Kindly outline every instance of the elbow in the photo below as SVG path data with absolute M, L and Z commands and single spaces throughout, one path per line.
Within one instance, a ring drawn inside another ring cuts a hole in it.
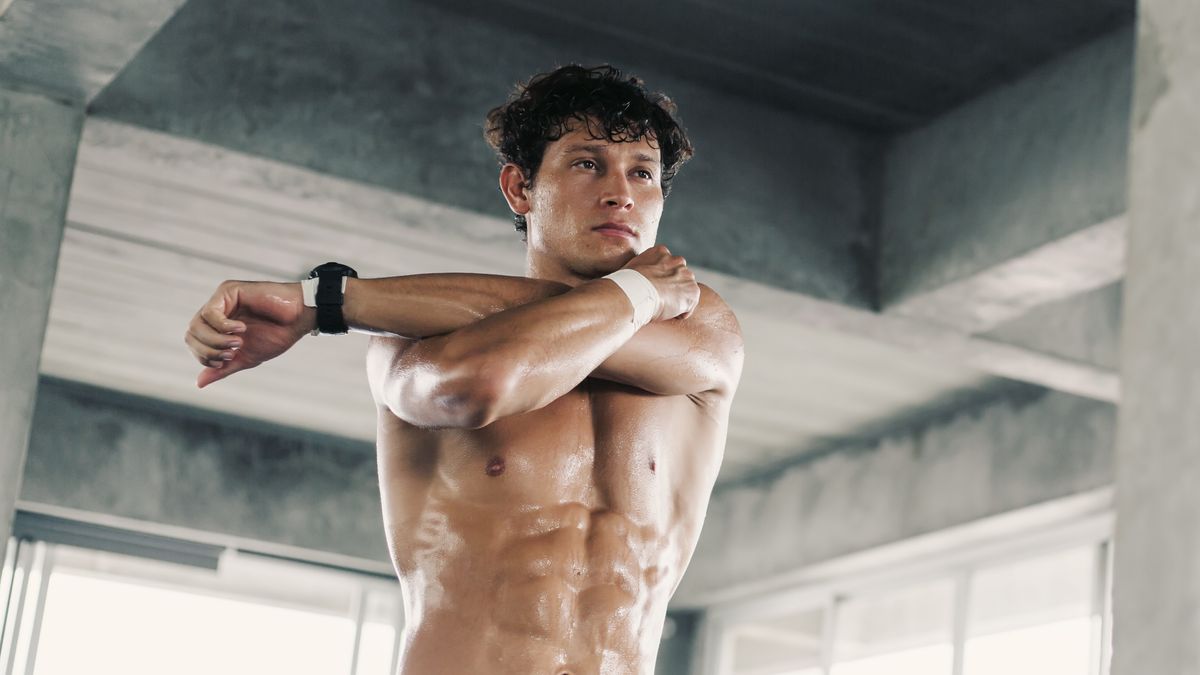
M 452 372 L 445 374 L 433 388 L 428 399 L 433 405 L 443 427 L 474 429 L 486 427 L 507 414 L 505 406 L 511 399 L 511 393 L 515 388 L 515 376 L 510 370 L 482 360 L 469 359 L 456 365 Z

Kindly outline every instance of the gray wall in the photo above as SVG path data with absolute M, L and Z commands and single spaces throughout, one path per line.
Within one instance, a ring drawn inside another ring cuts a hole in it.
M 872 443 L 848 446 L 753 481 L 719 486 L 713 497 L 698 547 L 675 599 L 679 607 L 698 606 L 708 595 L 748 582 L 792 572 L 803 567 L 1024 507 L 1112 485 L 1115 408 L 1109 404 L 1029 387 L 1016 387 L 988 401 L 883 437 Z
M 880 257 L 880 281 L 884 305 L 962 278 L 1071 233 L 1124 212 L 1131 87 L 1132 29 L 1123 29 L 1038 69 L 1028 77 L 979 97 L 922 128 L 899 137 L 890 144 L 885 162 Z
M 370 444 L 308 434 L 212 414 L 78 384 L 43 378 L 37 401 L 21 499 L 383 561 L 389 560 L 383 530 L 374 451 Z

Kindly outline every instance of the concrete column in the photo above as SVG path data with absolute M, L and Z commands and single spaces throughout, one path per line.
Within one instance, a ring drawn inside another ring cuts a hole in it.
M 1116 486 L 1117 519 L 1115 545 L 1113 675 L 1200 674 L 1200 477 L 1200 123 L 1200 4 L 1193 0 L 1140 0 L 1130 164 L 1130 240 L 1125 288 L 1121 369 L 1123 393 L 1118 419 Z
M 24 468 L 38 379 L 38 368 L 63 229 L 69 191 L 84 115 L 83 109 L 35 95 L 0 89 L 0 559 L 6 546 Z

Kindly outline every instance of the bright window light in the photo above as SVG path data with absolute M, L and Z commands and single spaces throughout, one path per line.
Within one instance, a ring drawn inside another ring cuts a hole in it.
M 970 639 L 967 643 L 965 670 L 966 675 L 1011 675 L 1016 672 L 1025 675 L 1088 675 L 1090 667 L 1090 648 L 1093 632 L 1093 620 L 1086 618 L 1080 618 L 1009 631 Z
M 120 672 L 124 675 L 208 675 L 212 673 L 255 675 L 270 672 L 285 672 L 295 675 L 323 675 L 349 671 L 355 624 L 348 618 L 65 572 L 57 572 L 51 577 L 34 675 L 75 675 L 86 672 Z
M 831 670 L 832 675 L 926 675 L 949 674 L 953 667 L 953 649 L 949 643 L 927 647 L 897 651 L 877 656 L 838 663 Z
M 1090 546 L 981 570 L 973 577 L 970 589 L 971 609 L 968 616 L 964 675 L 997 675 L 1018 672 L 1024 675 L 1090 675 L 1093 640 L 1100 623 L 1092 607 L 1095 590 L 1096 549 Z
M 366 622 L 363 627 L 357 665 L 355 675 L 390 675 L 394 640 L 396 636 L 394 627 L 386 624 Z
M 852 597 L 838 606 L 834 632 L 834 659 L 831 675 L 950 675 L 953 668 L 952 630 L 955 586 L 953 579 L 946 578 L 861 597 Z
M 733 675 L 821 675 L 821 662 L 824 627 L 824 612 L 821 608 L 740 624 L 732 629 L 734 656 Z

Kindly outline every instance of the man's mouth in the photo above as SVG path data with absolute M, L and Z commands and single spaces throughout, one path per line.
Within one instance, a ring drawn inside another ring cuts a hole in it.
M 632 227 L 623 223 L 608 222 L 595 227 L 593 230 L 603 235 L 630 239 L 634 239 L 638 236 Z

